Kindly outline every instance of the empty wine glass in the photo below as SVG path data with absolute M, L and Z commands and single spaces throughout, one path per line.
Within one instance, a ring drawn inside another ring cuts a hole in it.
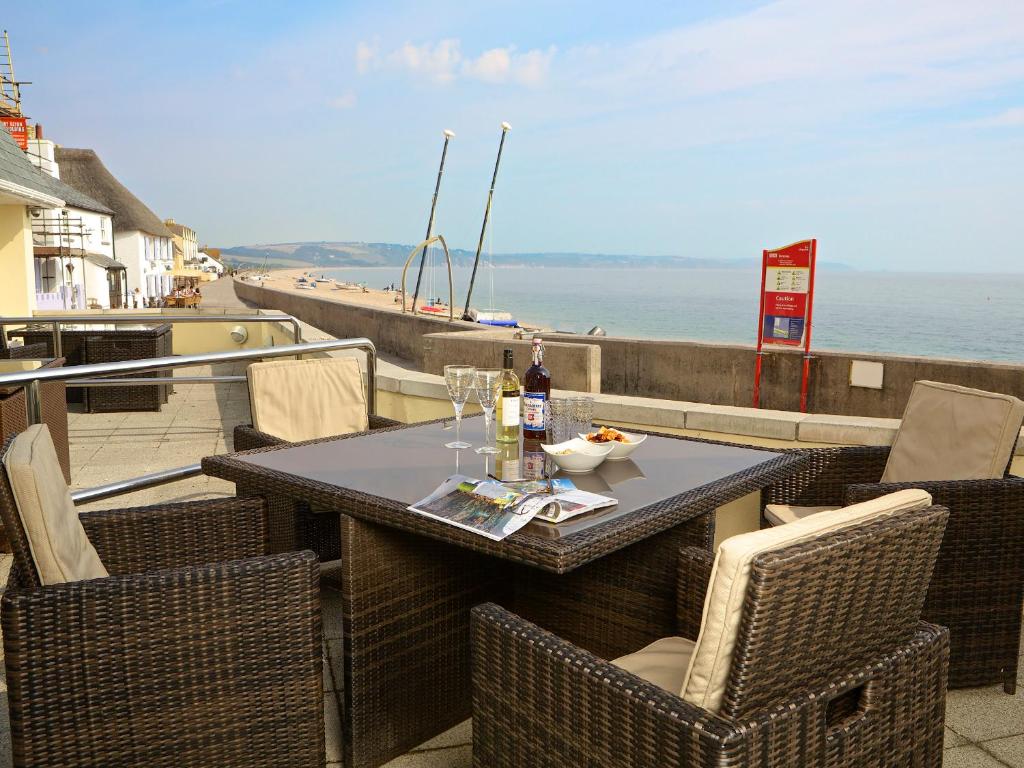
M 501 388 L 501 379 L 503 371 L 499 369 L 477 369 L 475 385 L 478 400 L 484 414 L 485 426 L 485 438 L 484 445 L 476 449 L 476 453 L 487 454 L 493 454 L 498 452 L 497 448 L 491 444 L 490 430 L 493 414 Z
M 473 366 L 457 365 L 447 365 L 444 369 L 446 383 L 455 413 L 456 423 L 456 440 L 445 444 L 447 448 L 462 449 L 471 447 L 470 443 L 461 440 L 461 419 L 464 406 L 474 386 L 476 375 L 476 370 Z

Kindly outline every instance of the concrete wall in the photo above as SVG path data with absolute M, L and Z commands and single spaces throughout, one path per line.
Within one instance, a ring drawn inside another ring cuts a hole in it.
M 594 392 L 748 408 L 752 404 L 755 349 L 747 346 L 553 334 L 543 334 L 549 351 L 562 344 L 593 345 L 600 349 L 600 379 Z M 901 417 L 914 380 L 929 379 L 1024 397 L 1024 365 L 836 352 L 813 352 L 808 405 L 811 413 L 890 418 Z M 500 364 L 500 357 L 493 356 L 490 350 L 510 340 L 481 344 L 478 325 L 398 314 L 368 307 L 337 303 L 236 282 L 238 295 L 262 307 L 287 312 L 337 337 L 367 336 L 383 351 L 411 361 L 423 370 L 426 363 L 436 369 L 442 359 Z M 777 411 L 798 411 L 802 361 L 800 351 L 766 352 L 763 359 L 761 408 Z M 882 389 L 870 389 L 849 385 L 851 361 L 882 362 L 884 369 Z M 552 369 L 556 376 L 562 366 L 552 358 Z
M 600 345 L 602 352 L 601 392 L 723 405 L 750 406 L 753 401 L 753 382 L 756 354 L 753 347 L 635 339 L 582 337 L 568 334 L 551 334 L 546 340 Z M 818 413 L 895 418 L 901 416 L 914 381 L 924 379 L 946 382 L 1024 397 L 1024 365 L 822 351 L 812 353 L 808 411 Z M 761 408 L 789 411 L 799 410 L 799 392 L 803 359 L 799 351 L 766 352 L 763 359 Z M 882 390 L 849 386 L 851 361 L 882 362 L 884 369 Z
M 532 341 L 512 339 L 490 331 L 427 334 L 423 339 L 423 356 L 420 371 L 441 376 L 445 365 L 454 363 L 493 368 L 502 366 L 504 348 L 513 348 L 514 369 L 520 377 L 532 363 Z M 552 386 L 557 389 L 596 393 L 601 391 L 601 347 L 589 344 L 573 344 L 545 341 L 544 361 L 552 376 Z
M 408 315 L 365 306 L 321 299 L 315 296 L 278 291 L 242 281 L 235 281 L 236 295 L 265 309 L 273 309 L 290 314 L 338 338 L 363 337 L 371 339 L 380 351 L 412 362 L 420 367 L 424 354 L 422 337 L 434 333 L 447 333 L 454 330 L 475 331 L 481 328 L 478 324 L 460 321 L 449 322 L 445 319 Z

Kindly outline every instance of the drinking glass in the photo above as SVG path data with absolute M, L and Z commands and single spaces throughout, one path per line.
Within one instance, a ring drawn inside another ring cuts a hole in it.
M 499 369 L 476 369 L 475 387 L 479 403 L 484 414 L 485 426 L 485 444 L 475 450 L 479 454 L 493 454 L 499 451 L 491 442 L 490 430 L 493 414 L 501 388 L 501 379 L 503 371 Z
M 589 433 L 592 427 L 594 416 L 594 401 L 593 397 L 587 396 L 575 396 L 569 399 L 571 418 L 574 424 L 572 428 L 574 437 L 579 433 Z
M 547 428 L 551 443 L 556 444 L 569 440 L 576 437 L 573 427 L 570 399 L 557 398 L 548 400 L 547 407 Z
M 455 413 L 456 423 L 456 440 L 445 444 L 447 448 L 462 449 L 471 447 L 470 443 L 461 440 L 461 419 L 464 406 L 474 386 L 476 375 L 476 370 L 473 366 L 457 365 L 447 365 L 444 369 L 446 383 Z

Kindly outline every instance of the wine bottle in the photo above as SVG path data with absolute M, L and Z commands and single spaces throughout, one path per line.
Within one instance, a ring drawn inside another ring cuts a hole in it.
M 546 429 L 547 403 L 550 397 L 551 380 L 549 370 L 543 366 L 543 344 L 541 338 L 534 338 L 532 347 L 533 363 L 524 374 L 523 383 L 524 394 L 523 417 L 524 440 L 545 441 L 547 436 Z
M 519 480 L 523 478 L 518 441 L 514 443 L 499 443 L 498 452 L 495 457 L 496 467 L 495 476 L 501 481 L 508 481 Z
M 501 380 L 501 395 L 498 399 L 496 409 L 497 441 L 504 443 L 518 443 L 520 430 L 520 397 L 521 393 L 519 380 L 513 369 L 513 349 L 505 349 L 503 365 L 504 370 Z

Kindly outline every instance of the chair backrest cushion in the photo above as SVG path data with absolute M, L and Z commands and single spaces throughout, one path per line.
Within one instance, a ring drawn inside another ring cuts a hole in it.
M 913 482 L 931 480 L 997 479 L 1003 476 L 1017 441 L 1024 418 L 1024 402 L 1013 396 L 994 393 L 944 383 L 917 381 L 914 385 L 882 477 L 882 482 Z
M 364 431 L 369 427 L 361 370 L 357 358 L 339 357 L 295 361 L 289 360 L 261 362 L 250 365 L 247 371 L 252 421 L 255 428 L 284 440 L 295 442 Z
M 34 425 L 14 438 L 2 459 L 36 572 L 42 586 L 109 576 L 86 533 L 73 504 L 47 425 Z
M 922 490 L 905 490 L 839 510 L 819 513 L 791 523 L 731 537 L 721 543 L 716 554 L 704 605 L 701 628 L 680 695 L 685 700 L 717 714 L 720 709 L 729 677 L 753 561 L 760 554 L 817 538 L 854 526 L 867 524 L 905 510 L 923 509 L 931 505 L 931 496 Z

